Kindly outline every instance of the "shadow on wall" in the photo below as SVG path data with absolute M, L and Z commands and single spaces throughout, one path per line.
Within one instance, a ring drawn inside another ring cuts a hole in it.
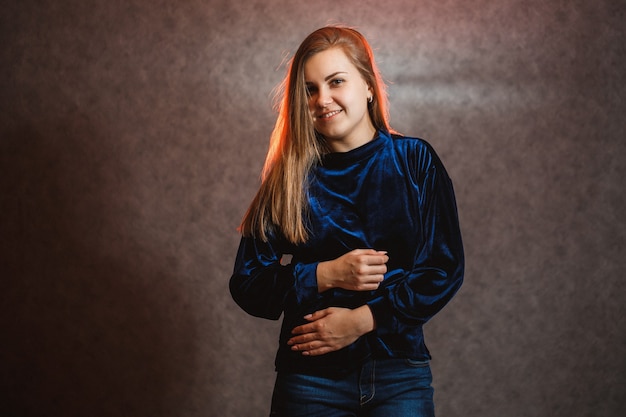
M 164 257 L 135 237 L 132 218 L 140 210 L 132 200 L 133 190 L 125 189 L 124 170 L 107 139 L 99 136 L 86 117 L 70 120 L 16 124 L 8 131 L 3 128 L 0 144 L 0 254 L 1 295 L 0 328 L 3 340 L 0 345 L 0 416 L 26 416 L 34 415 L 69 416 L 79 415 L 136 416 L 177 415 L 175 407 L 184 401 L 187 386 L 193 383 L 195 325 L 184 309 L 172 308 L 181 297 Z

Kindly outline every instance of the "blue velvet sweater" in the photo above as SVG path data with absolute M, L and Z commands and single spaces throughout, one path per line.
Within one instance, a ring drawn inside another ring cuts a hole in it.
M 284 313 L 275 368 L 280 371 L 333 374 L 352 370 L 368 358 L 401 357 L 422 360 L 431 359 L 424 341 L 422 326 L 452 298 L 462 283 L 464 268 L 464 256 L 452 183 L 442 163 L 430 145 L 424 140 L 380 133 L 373 140 L 348 152 L 327 154 L 311 172 L 308 187 L 310 208 L 308 212 L 309 239 L 305 244 L 293 245 L 280 236 L 273 236 L 266 242 L 250 237 L 242 237 L 230 283 L 230 290 L 234 300 L 250 315 L 276 320 Z M 287 344 L 293 328 L 306 322 L 304 315 L 332 306 L 354 308 L 364 305 L 370 306 L 377 328 L 340 351 L 312 357 L 293 352 Z M 385 279 L 376 291 L 353 291 L 334 289 L 319 293 L 317 289 L 316 269 L 319 262 L 334 259 L 357 248 L 370 248 L 388 252 L 389 259 Z M 285 255 L 291 255 L 291 263 L 281 262 Z

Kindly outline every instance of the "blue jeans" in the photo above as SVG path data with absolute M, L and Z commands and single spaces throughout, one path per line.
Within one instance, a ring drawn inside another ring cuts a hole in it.
M 368 360 L 361 368 L 341 377 L 325 377 L 288 373 L 278 373 L 274 389 L 270 417 L 434 417 L 432 376 L 428 361 L 416 361 L 405 359 Z

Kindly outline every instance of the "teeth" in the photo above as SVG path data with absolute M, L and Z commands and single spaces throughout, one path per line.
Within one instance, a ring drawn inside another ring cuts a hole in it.
M 339 111 L 341 110 L 336 110 L 338 111 L 334 111 L 321 115 L 320 118 L 329 118 L 341 112 Z

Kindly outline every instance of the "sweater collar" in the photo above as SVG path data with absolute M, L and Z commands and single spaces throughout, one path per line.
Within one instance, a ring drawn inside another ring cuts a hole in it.
M 372 140 L 358 147 L 346 152 L 333 152 L 323 155 L 321 161 L 323 166 L 330 168 L 346 166 L 368 158 L 376 153 L 385 146 L 385 144 L 390 138 L 389 134 L 383 131 L 378 131 Z

